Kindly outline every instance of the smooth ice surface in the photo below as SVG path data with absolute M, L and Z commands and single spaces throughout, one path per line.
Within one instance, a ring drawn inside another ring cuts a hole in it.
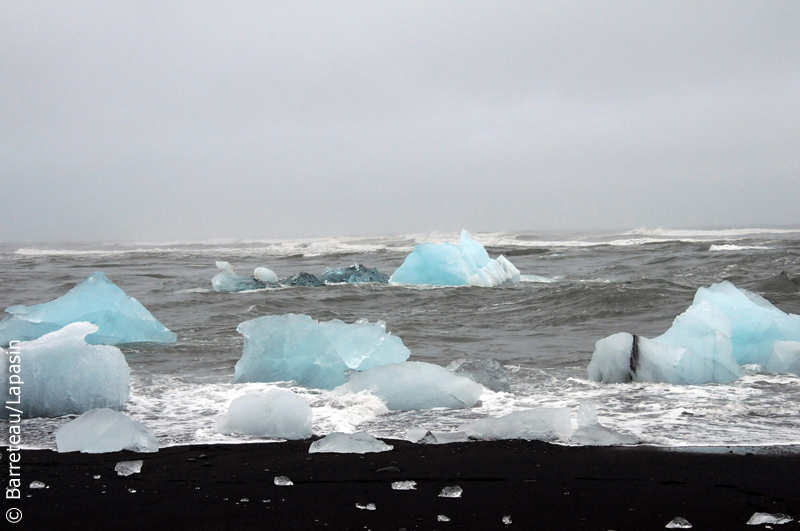
M 445 243 L 438 244 L 426 243 L 417 245 L 388 280 L 393 283 L 447 286 L 471 285 L 485 287 L 497 286 L 507 281 L 520 282 L 520 271 L 502 255 L 495 259 L 491 259 L 482 244 L 471 238 L 466 230 L 462 230 L 459 244 Z
M 303 314 L 288 314 L 279 316 L 266 316 L 241 323 L 236 329 L 244 336 L 244 350 L 242 358 L 235 365 L 234 382 L 266 382 L 295 380 L 300 385 L 327 389 L 331 389 L 345 382 L 345 371 L 351 369 L 364 370 L 389 363 L 398 363 L 408 359 L 410 352 L 399 337 L 393 336 L 385 331 L 385 323 L 360 320 L 353 324 L 347 324 L 339 320 L 319 322 Z
M 493 391 L 502 392 L 510 392 L 511 373 L 496 360 L 491 358 L 463 358 L 451 362 L 446 369 L 456 375 L 466 377 L 476 382 Z
M 127 415 L 106 408 L 90 410 L 76 419 L 60 427 L 55 434 L 58 452 L 62 453 L 67 452 L 79 451 L 83 453 L 105 453 L 126 450 L 137 452 L 157 452 L 160 445 L 151 430 L 144 425 L 131 419 Z
M 440 493 L 439 492 L 439 497 L 452 498 L 460 498 L 464 490 L 459 486 L 455 485 L 457 486 L 452 486 L 444 487 Z
M 136 473 L 140 473 L 143 465 L 143 460 L 137 460 L 135 461 L 126 461 L 118 462 L 115 466 L 115 470 L 118 476 L 129 476 Z
M 776 341 L 765 364 L 765 370 L 776 373 L 791 373 L 796 375 L 800 375 L 800 342 L 796 341 Z
M 134 298 L 128 296 L 101 272 L 96 272 L 80 283 L 63 296 L 49 302 L 28 306 L 17 305 L 5 309 L 11 315 L 0 321 L 0 345 L 7 346 L 11 340 L 29 341 L 60 329 L 68 324 L 78 322 L 90 322 L 98 326 L 98 330 L 87 338 L 87 343 L 112 345 L 139 342 L 173 343 L 178 337 L 162 324 Z
M 632 356 L 633 336 L 626 333 L 618 333 L 598 341 L 588 368 L 589 379 L 606 383 L 618 383 L 632 381 L 644 381 L 677 384 L 728 383 L 746 374 L 741 366 L 749 364 L 766 365 L 769 361 L 776 341 L 800 341 L 800 316 L 784 313 L 760 296 L 737 288 L 728 281 L 697 290 L 692 306 L 675 318 L 672 327 L 659 337 L 649 339 L 639 336 L 637 346 L 637 356 Z M 774 367 L 787 368 L 776 359 Z
M 784 514 L 777 513 L 773 514 L 760 512 L 755 512 L 746 524 L 748 525 L 776 524 L 781 525 L 793 521 L 793 518 Z
M 5 375 L 10 371 L 9 355 L 13 355 L 18 345 L 22 372 L 0 380 L 0 392 L 9 397 L 9 379 L 19 375 L 22 381 L 22 412 L 24 417 L 55 417 L 67 414 L 80 414 L 96 408 L 108 408 L 121 409 L 128 398 L 130 369 L 121 351 L 113 346 L 86 344 L 85 337 L 98 330 L 98 326 L 87 322 L 70 324 L 35 340 L 21 343 L 7 351 L 0 348 L 0 369 Z M 0 417 L 6 418 L 10 411 L 4 407 Z
M 421 362 L 392 363 L 360 372 L 353 373 L 348 381 L 334 390 L 335 394 L 342 395 L 351 392 L 369 391 L 385 400 L 387 407 L 391 410 L 405 410 L 428 409 L 439 407 L 454 409 L 473 407 L 479 399 L 484 387 L 467 378 L 456 376 L 440 366 Z
M 278 276 L 271 270 L 265 267 L 257 267 L 254 271 L 254 278 L 259 281 L 266 283 L 275 283 L 279 281 Z
M 221 415 L 215 422 L 215 430 L 224 434 L 237 434 L 293 440 L 306 439 L 312 435 L 312 410 L 305 399 L 289 390 L 279 389 L 271 389 L 261 393 L 246 394 L 233 400 L 226 414 Z
M 485 440 L 517 439 L 551 441 L 556 439 L 569 437 L 572 432 L 570 409 L 566 408 L 538 408 L 514 412 L 498 418 L 486 418 L 463 425 L 460 430 L 466 432 L 471 438 Z
M 680 517 L 676 517 L 668 523 L 665 527 L 669 529 L 688 529 L 693 527 L 685 518 Z
M 638 442 L 638 438 L 635 436 L 621 433 L 601 425 L 598 420 L 595 406 L 591 402 L 585 401 L 580 404 L 577 417 L 578 423 L 578 428 L 570 437 L 571 442 L 586 446 L 606 446 L 628 444 L 634 444 Z
M 369 268 L 361 264 L 357 263 L 349 267 L 333 269 L 328 268 L 319 278 L 324 284 L 349 283 L 361 283 L 368 282 L 387 283 L 389 280 L 389 276 L 379 271 L 375 268 Z
M 267 288 L 267 283 L 257 278 L 261 269 L 272 272 L 265 268 L 257 268 L 255 271 L 256 278 L 239 276 L 231 264 L 224 261 L 218 261 L 214 264 L 219 269 L 219 273 L 213 277 L 211 282 L 213 288 L 216 292 L 231 293 Z
M 354 453 L 358 454 L 373 453 L 391 451 L 394 447 L 387 444 L 364 432 L 360 432 L 349 434 L 334 432 L 311 444 L 309 449 L 309 453 Z

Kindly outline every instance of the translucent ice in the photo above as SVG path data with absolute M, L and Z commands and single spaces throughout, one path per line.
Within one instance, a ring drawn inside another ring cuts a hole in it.
M 464 490 L 459 486 L 455 485 L 457 486 L 452 486 L 444 487 L 440 493 L 439 492 L 439 497 L 452 498 L 460 498 Z
M 259 273 L 267 277 L 270 277 L 260 269 L 273 274 L 270 270 L 263 268 L 257 268 L 255 271 L 256 278 L 250 277 L 243 277 L 236 274 L 235 269 L 228 262 L 222 261 L 217 261 L 215 265 L 219 269 L 219 273 L 212 278 L 212 286 L 215 291 L 226 293 L 233 293 L 265 288 L 269 285 L 258 277 Z
M 135 461 L 126 461 L 118 462 L 115 466 L 115 470 L 118 476 L 128 476 L 133 474 L 140 473 L 143 465 L 143 460 L 137 460 Z
M 380 272 L 374 268 L 369 268 L 361 264 L 357 263 L 349 267 L 334 269 L 327 268 L 325 272 L 319 277 L 322 282 L 326 284 L 345 283 L 357 283 L 370 282 L 387 283 L 389 279 L 388 275 Z
M 359 509 L 365 510 L 374 511 L 376 510 L 376 506 L 374 503 L 370 503 L 364 504 L 356 503 L 355 506 Z
M 775 524 L 781 525 L 793 521 L 793 518 L 784 514 L 777 513 L 773 514 L 760 512 L 755 512 L 746 524 L 748 525 Z
M 385 365 L 360 372 L 353 373 L 348 381 L 334 390 L 335 394 L 341 395 L 351 392 L 369 391 L 373 394 L 384 399 L 389 410 L 405 410 L 428 409 L 439 407 L 454 409 L 472 407 L 478 400 L 483 390 L 482 386 L 466 378 L 456 376 L 440 366 L 421 362 L 405 362 Z
M 582 402 L 579 407 L 578 414 L 578 428 L 570 437 L 571 442 L 587 446 L 606 446 L 628 444 L 634 444 L 638 442 L 638 438 L 632 435 L 623 434 L 601 425 L 598 420 L 595 406 L 590 402 Z
M 470 440 L 467 434 L 461 431 L 450 432 L 434 431 L 430 431 L 424 428 L 414 428 L 407 430 L 405 436 L 405 440 L 421 444 L 445 444 L 455 442 L 467 442 Z
M 674 320 L 672 327 L 660 336 L 653 339 L 632 336 L 626 333 L 615 334 L 597 342 L 588 370 L 590 379 L 606 383 L 617 383 L 631 381 L 647 381 L 677 384 L 728 383 L 745 374 L 741 366 L 747 364 L 765 365 L 770 359 L 775 341 L 800 341 L 800 316 L 784 313 L 758 295 L 737 288 L 729 282 L 725 281 L 707 288 L 699 288 L 691 306 Z
M 800 342 L 796 341 L 776 341 L 765 364 L 765 370 L 777 373 L 792 373 L 800 376 Z
M 244 337 L 244 350 L 242 358 L 235 365 L 234 382 L 265 382 L 293 380 L 302 385 L 330 389 L 345 382 L 345 372 L 349 369 L 363 370 L 389 363 L 397 363 L 406 360 L 410 354 L 400 338 L 387 333 L 383 321 L 372 323 L 362 319 L 353 324 L 347 324 L 339 320 L 320 322 L 302 314 L 287 314 L 279 316 L 266 316 L 241 323 L 237 329 Z
M 312 431 L 312 411 L 305 399 L 289 390 L 279 389 L 271 389 L 264 392 L 243 395 L 233 400 L 226 414 L 221 415 L 215 422 L 216 431 L 226 434 L 236 433 L 246 435 L 295 440 L 310 438 Z
M 29 488 L 34 489 L 41 489 L 46 487 L 46 486 L 43 482 L 39 481 L 32 481 L 34 482 L 30 483 Z
M 693 527 L 685 518 L 680 517 L 676 517 L 667 524 L 664 528 L 673 529 L 688 529 Z
M 416 490 L 416 485 L 417 485 L 416 481 L 410 480 L 408 481 L 403 481 L 393 482 L 391 486 L 392 490 Z
M 295 287 L 319 287 L 323 285 L 322 281 L 315 275 L 302 271 L 279 281 L 281 285 Z
M 493 260 L 489 256 L 483 245 L 471 238 L 466 230 L 462 230 L 459 244 L 445 243 L 440 244 L 426 243 L 418 245 L 406 258 L 404 262 L 389 279 L 393 283 L 450 286 L 470 285 L 488 287 L 500 285 L 507 281 L 519 282 L 521 272 L 502 255 Z
M 159 444 L 151 430 L 142 424 L 131 419 L 127 415 L 106 408 L 91 410 L 72 421 L 60 427 L 55 434 L 58 452 L 106 453 L 127 450 L 138 452 L 158 452 Z
M 260 282 L 269 283 L 275 283 L 279 281 L 278 277 L 273 271 L 265 267 L 257 267 L 254 271 L 254 278 Z
M 358 454 L 384 452 L 393 450 L 393 446 L 388 445 L 369 434 L 364 432 L 349 434 L 335 432 L 330 434 L 319 440 L 312 443 L 309 449 L 309 453 L 354 453 Z
M 463 425 L 459 428 L 474 439 L 489 440 L 516 439 L 551 441 L 556 439 L 569 437 L 572 432 L 570 409 L 566 408 L 539 408 L 514 412 L 499 418 L 486 418 Z
M 447 370 L 457 375 L 466 377 L 476 382 L 493 391 L 510 392 L 511 373 L 496 360 L 491 358 L 462 358 L 452 362 L 447 366 Z
M 21 343 L 6 351 L 1 348 L 0 369 L 6 375 L 9 371 L 9 354 L 18 351 L 22 362 L 22 372 L 0 380 L 0 392 L 7 397 L 10 390 L 9 381 L 18 376 L 22 382 L 24 406 L 20 408 L 24 417 L 55 417 L 67 414 L 80 414 L 96 408 L 110 408 L 121 409 L 128 398 L 130 369 L 121 351 L 113 346 L 87 344 L 84 338 L 98 330 L 98 326 L 87 322 L 70 324 L 35 340 Z M 1 416 L 8 415 L 10 410 L 4 408 Z
M 98 330 L 87 338 L 87 343 L 113 345 L 125 343 L 144 342 L 169 343 L 175 342 L 177 336 L 166 328 L 135 299 L 128 296 L 101 272 L 97 272 L 80 283 L 63 296 L 49 302 L 30 306 L 11 306 L 5 310 L 11 315 L 0 321 L 0 345 L 8 345 L 11 340 L 30 341 L 57 330 L 71 323 L 86 321 L 99 326 Z
M 277 486 L 291 486 L 295 485 L 293 483 L 288 477 L 284 476 L 276 476 L 274 479 L 274 484 Z

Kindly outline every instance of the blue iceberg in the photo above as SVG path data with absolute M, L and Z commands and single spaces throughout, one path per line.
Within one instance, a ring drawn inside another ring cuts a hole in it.
M 349 267 L 333 269 L 327 268 L 325 272 L 319 277 L 322 282 L 326 284 L 347 283 L 388 283 L 390 277 L 375 268 L 369 268 L 361 264 L 357 263 Z
M 520 282 L 520 271 L 502 255 L 495 259 L 491 259 L 482 244 L 471 238 L 466 230 L 462 230 L 459 244 L 446 243 L 438 244 L 428 243 L 418 244 L 389 279 L 391 283 L 448 286 L 458 286 L 469 285 L 485 287 L 497 286 L 508 281 Z
M 96 408 L 122 409 L 128 398 L 130 369 L 121 351 L 113 346 L 87 344 L 84 338 L 98 329 L 97 325 L 86 322 L 73 323 L 30 342 L 16 343 L 6 351 L 1 348 L 0 370 L 9 375 L 9 361 L 16 357 L 20 358 L 20 373 L 11 374 L 24 382 L 21 386 L 23 394 L 21 411 L 23 417 L 55 417 L 68 414 L 80 414 Z M 9 378 L 3 378 L 0 389 L 4 396 L 10 397 Z M 4 409 L 3 413 L 7 416 L 11 410 Z
M 360 372 L 352 373 L 348 381 L 334 390 L 335 395 L 368 391 L 384 400 L 389 410 L 407 410 L 430 409 L 439 407 L 451 409 L 469 408 L 477 403 L 483 391 L 483 386 L 467 378 L 454 375 L 444 368 L 436 365 L 420 362 L 406 362 L 384 365 Z
M 677 384 L 728 383 L 745 374 L 742 366 L 748 364 L 768 365 L 777 341 L 800 341 L 800 316 L 784 313 L 763 298 L 753 293 L 738 289 L 727 280 L 697 291 L 692 305 L 674 320 L 672 327 L 659 337 L 650 339 L 621 332 L 598 341 L 588 368 L 590 380 L 608 383 L 643 381 Z M 791 362 L 782 364 L 775 360 L 773 366 L 791 366 Z
M 162 324 L 134 298 L 128 296 L 101 272 L 97 272 L 80 283 L 63 296 L 49 302 L 30 306 L 17 305 L 5 309 L 11 315 L 0 321 L 0 345 L 6 346 L 13 340 L 30 341 L 75 322 L 90 322 L 98 326 L 98 330 L 87 337 L 87 343 L 111 345 L 140 342 L 171 343 L 176 341 L 177 336 Z
M 384 322 L 371 323 L 366 320 L 360 320 L 353 324 L 347 324 L 339 320 L 318 322 L 305 314 L 287 314 L 278 316 L 266 316 L 241 323 L 236 329 L 244 336 L 244 346 L 242 358 L 235 365 L 234 382 L 269 382 L 294 380 L 301 385 L 326 389 L 331 389 L 345 382 L 345 372 L 351 369 L 364 370 L 381 365 L 405 361 L 411 353 L 403 344 L 401 339 L 386 332 Z
M 219 269 L 219 273 L 212 278 L 212 287 L 216 292 L 231 293 L 268 288 L 273 281 L 264 281 L 260 278 L 267 278 L 271 279 L 275 274 L 266 268 L 257 268 L 254 273 L 255 277 L 243 277 L 238 275 L 233 267 L 230 263 L 223 261 L 218 261 L 214 264 Z M 278 279 L 275 275 L 275 283 Z
M 278 278 L 274 272 L 264 267 L 259 267 L 255 269 L 253 277 L 246 277 L 238 275 L 232 265 L 223 261 L 217 261 L 216 266 L 220 272 L 212 278 L 212 287 L 216 292 L 232 293 L 285 286 L 290 287 L 320 287 L 328 284 L 351 283 L 366 283 L 371 282 L 388 283 L 390 277 L 374 268 L 370 268 L 358 263 L 346 268 L 333 269 L 329 268 L 319 277 L 307 272 L 302 271 L 282 279 Z

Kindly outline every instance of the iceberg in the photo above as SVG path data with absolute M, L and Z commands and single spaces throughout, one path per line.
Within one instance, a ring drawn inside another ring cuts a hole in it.
M 302 271 L 288 277 L 281 279 L 270 269 L 263 267 L 256 268 L 252 277 L 239 276 L 231 264 L 224 261 L 217 261 L 216 266 L 219 270 L 218 274 L 212 278 L 213 289 L 218 292 L 231 293 L 284 286 L 291 287 L 320 287 L 327 284 L 376 282 L 385 283 L 389 281 L 388 276 L 374 268 L 370 268 L 357 263 L 349 267 L 336 269 L 326 268 L 325 272 L 319 277 L 307 272 Z
M 458 286 L 469 285 L 485 287 L 497 286 L 508 281 L 520 282 L 520 271 L 502 255 L 495 259 L 491 259 L 482 244 L 471 238 L 466 230 L 462 230 L 459 244 L 445 243 L 440 244 L 426 243 L 418 244 L 389 279 L 391 283 L 448 286 Z
M 17 351 L 22 361 L 21 372 L 2 379 L 0 390 L 7 397 L 15 375 L 22 381 L 23 405 L 22 409 L 24 417 L 55 417 L 68 414 L 80 414 L 96 408 L 108 408 L 121 409 L 128 398 L 130 369 L 121 351 L 113 346 L 87 344 L 85 337 L 98 331 L 98 326 L 87 322 L 80 322 L 70 324 L 35 340 L 16 344 L 7 351 L 1 349 L 0 370 L 7 375 L 10 369 L 9 362 Z M 3 408 L 3 414 L 6 419 L 10 410 Z
M 254 271 L 254 278 L 257 280 L 266 284 L 279 282 L 279 280 L 276 274 L 271 270 L 265 267 L 257 267 Z
M 98 330 L 87 338 L 87 343 L 111 345 L 140 342 L 171 343 L 176 342 L 177 336 L 162 324 L 133 297 L 128 296 L 101 272 L 97 272 L 80 283 L 63 296 L 49 302 L 29 306 L 17 305 L 5 309 L 11 315 L 0 321 L 0 345 L 7 346 L 11 340 L 29 341 L 62 328 L 67 324 L 85 321 L 97 325 Z
M 255 273 L 255 278 L 239 276 L 231 264 L 224 261 L 218 261 L 214 264 L 219 269 L 219 273 L 213 277 L 211 281 L 213 289 L 217 292 L 228 293 L 233 293 L 267 288 L 269 284 L 259 277 L 271 278 L 267 272 L 274 274 L 273 272 L 265 268 L 256 268 Z
M 447 366 L 447 370 L 456 375 L 466 377 L 476 382 L 493 391 L 500 392 L 510 392 L 511 373 L 494 358 L 474 359 L 461 358 L 452 362 Z
M 350 379 L 344 384 L 333 390 L 334 394 L 341 395 L 366 391 L 383 398 L 389 410 L 407 410 L 428 409 L 440 407 L 454 409 L 474 407 L 482 393 L 484 387 L 467 378 L 456 376 L 440 366 L 421 362 L 405 362 L 385 365 L 351 374 Z
M 458 429 L 467 433 L 471 438 L 481 440 L 494 440 L 517 439 L 551 441 L 561 438 L 567 438 L 572 434 L 571 416 L 569 408 L 537 408 L 528 410 L 514 412 L 498 418 L 486 418 L 463 425 Z
M 312 411 L 306 400 L 289 390 L 271 389 L 266 392 L 247 394 L 233 400 L 226 414 L 221 415 L 215 422 L 215 430 L 224 434 L 239 434 L 292 440 L 307 439 L 312 435 Z
M 280 280 L 280 285 L 294 287 L 319 287 L 323 285 L 323 282 L 313 274 L 302 271 L 284 279 Z
M 304 314 L 287 314 L 279 316 L 266 316 L 241 323 L 236 329 L 244 336 L 244 346 L 242 358 L 235 365 L 234 382 L 268 382 L 293 380 L 301 385 L 327 389 L 331 389 L 345 382 L 345 372 L 350 369 L 364 370 L 386 364 L 404 362 L 411 354 L 399 337 L 386 333 L 384 321 L 373 323 L 362 319 L 351 325 L 338 320 L 319 322 Z
M 385 452 L 393 449 L 393 445 L 388 445 L 365 432 L 359 432 L 352 434 L 348 434 L 336 432 L 330 434 L 319 440 L 312 443 L 309 449 L 309 453 L 354 453 L 359 454 Z
M 582 402 L 579 407 L 577 421 L 578 419 L 578 429 L 574 432 L 570 438 L 571 442 L 586 446 L 607 446 L 629 444 L 637 444 L 638 438 L 634 436 L 621 433 L 601 425 L 598 420 L 595 406 L 590 402 Z
M 60 427 L 55 434 L 58 452 L 106 453 L 127 450 L 137 452 L 158 452 L 159 444 L 151 430 L 144 425 L 131 419 L 125 414 L 106 408 L 90 410 L 69 423 Z
M 791 373 L 800 376 L 800 342 L 796 341 L 776 341 L 773 345 L 772 350 L 765 364 L 765 370 L 776 373 Z
M 677 384 L 728 383 L 745 374 L 742 366 L 748 364 L 766 365 L 769 361 L 776 341 L 800 341 L 800 316 L 784 313 L 763 298 L 753 293 L 738 289 L 727 280 L 697 291 L 692 305 L 675 319 L 670 329 L 660 336 L 650 339 L 625 333 L 614 334 L 597 342 L 588 370 L 590 380 L 606 383 L 619 383 L 633 381 L 644 381 Z
M 368 268 L 361 264 L 357 263 L 349 267 L 334 269 L 326 268 L 326 270 L 319 278 L 324 284 L 349 283 L 364 283 L 368 282 L 383 283 L 388 283 L 390 277 L 374 268 Z

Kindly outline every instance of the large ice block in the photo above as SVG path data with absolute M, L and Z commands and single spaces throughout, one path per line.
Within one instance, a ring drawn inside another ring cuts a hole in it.
M 358 454 L 373 453 L 391 451 L 393 447 L 365 432 L 359 432 L 352 434 L 333 432 L 321 439 L 312 443 L 309 449 L 309 453 L 354 453 Z
M 319 322 L 303 314 L 287 314 L 278 316 L 266 316 L 241 323 L 236 329 L 244 336 L 244 349 L 242 358 L 235 365 L 234 382 L 268 382 L 293 380 L 302 385 L 327 389 L 331 389 L 345 382 L 345 371 L 351 369 L 364 370 L 389 363 L 398 363 L 408 359 L 410 352 L 403 344 L 401 339 L 386 332 L 384 322 L 371 323 L 366 320 L 360 320 L 353 324 L 347 324 L 339 320 Z
M 471 238 L 466 230 L 462 230 L 459 244 L 445 243 L 438 244 L 426 243 L 418 244 L 389 279 L 392 283 L 450 286 L 472 285 L 486 287 L 496 286 L 508 281 L 519 282 L 521 272 L 502 255 L 495 259 L 491 259 L 482 244 Z
M 59 329 L 68 324 L 83 321 L 90 322 L 98 326 L 98 331 L 87 338 L 88 343 L 110 345 L 139 342 L 171 343 L 176 341 L 177 336 L 162 324 L 134 298 L 128 296 L 101 272 L 97 272 L 80 283 L 63 296 L 49 302 L 28 306 L 17 305 L 5 309 L 11 315 L 0 322 L 0 345 L 7 346 L 11 340 L 29 341 Z
M 215 423 L 215 430 L 224 434 L 239 434 L 293 440 L 306 439 L 312 435 L 312 411 L 305 399 L 289 390 L 279 389 L 271 389 L 264 392 L 247 394 L 233 400 L 226 414 L 219 416 Z
M 569 437 L 572 432 L 570 409 L 566 408 L 537 408 L 528 410 L 514 412 L 498 418 L 486 418 L 463 425 L 458 430 L 466 432 L 472 439 L 487 440 L 517 439 L 550 441 Z
M 428 409 L 440 407 L 454 409 L 472 407 L 477 403 L 484 387 L 467 378 L 454 375 L 441 366 L 420 362 L 405 362 L 385 365 L 360 372 L 353 373 L 347 382 L 334 389 L 334 393 L 341 395 L 351 392 L 369 391 L 385 400 L 389 410 L 407 410 Z
M 658 337 L 651 339 L 624 333 L 615 334 L 597 342 L 588 370 L 590 379 L 606 383 L 617 383 L 631 381 L 645 381 L 677 384 L 728 383 L 745 374 L 741 366 L 747 364 L 765 365 L 771 357 L 775 341 L 800 341 L 800 316 L 784 313 L 760 296 L 737 288 L 728 281 L 697 290 L 692 306 L 675 319 L 670 329 Z
M 15 357 L 19 358 L 20 373 L 11 373 L 24 383 L 19 386 L 23 393 L 21 407 L 17 407 L 24 417 L 55 417 L 67 414 L 80 414 L 96 408 L 122 408 L 129 397 L 129 381 L 130 369 L 121 351 L 113 346 L 87 344 L 84 338 L 98 329 L 97 325 L 86 322 L 71 323 L 58 331 L 52 332 L 32 341 L 15 344 L 7 351 L 1 349 L 0 370 L 6 375 L 16 363 Z M 0 392 L 7 398 L 11 389 L 9 378 L 3 377 L 0 381 Z M 4 408 L 0 417 L 6 418 L 11 411 Z
M 159 444 L 151 430 L 141 423 L 134 421 L 126 415 L 106 408 L 90 410 L 72 421 L 60 427 L 55 434 L 58 452 L 106 453 L 127 450 L 137 452 L 158 452 Z
M 502 392 L 510 392 L 511 373 L 496 360 L 492 358 L 462 358 L 453 361 L 447 366 L 447 370 L 459 376 L 466 377 L 476 382 L 493 391 Z

